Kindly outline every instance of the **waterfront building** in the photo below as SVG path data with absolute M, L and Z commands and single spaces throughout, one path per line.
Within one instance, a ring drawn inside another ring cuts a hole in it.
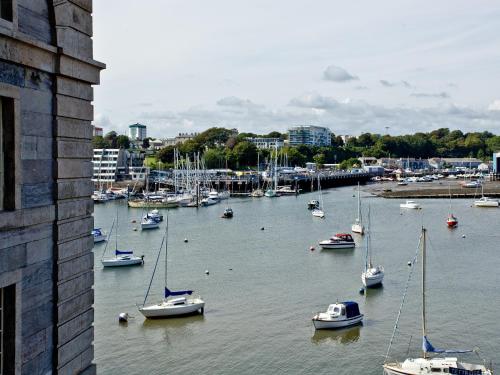
M 150 168 L 146 167 L 129 167 L 128 172 L 132 181 L 143 181 L 147 178 L 146 177 L 150 172 Z
M 364 171 L 373 175 L 383 176 L 385 171 L 384 167 L 383 166 L 375 165 L 367 165 L 363 166 L 363 168 Z
M 149 140 L 150 146 L 149 148 L 153 150 L 159 150 L 164 147 L 164 141 L 162 140 L 157 139 L 157 140 Z
M 93 136 L 103 136 L 103 128 L 95 126 L 93 126 Z
M 297 126 L 289 128 L 289 145 L 292 146 L 304 145 L 317 146 L 331 146 L 331 130 L 325 127 L 313 126 L 306 125 L 308 126 Z
M 127 167 L 127 161 L 129 156 L 127 151 L 123 149 L 93 149 L 94 154 L 92 160 L 93 172 L 92 181 L 96 182 L 105 183 L 115 182 L 118 180 L 118 176 L 123 174 L 123 170 Z
M 246 140 L 247 141 L 251 143 L 255 144 L 258 149 L 275 149 L 277 146 L 278 150 L 284 146 L 284 141 L 279 138 L 267 138 L 251 137 L 247 137 Z
M 476 158 L 442 158 L 442 161 L 444 165 L 450 166 L 453 168 L 458 168 L 477 169 L 482 162 L 482 161 Z
M 424 170 L 429 169 L 429 160 L 427 159 L 404 158 L 403 158 L 401 158 L 396 161 L 396 166 L 397 164 L 398 168 L 413 170 Z
M 163 139 L 163 147 L 170 146 L 174 146 L 178 144 L 181 144 L 196 137 L 196 136 L 200 134 L 195 132 L 196 133 L 180 133 L 175 137 Z
M 360 157 L 357 159 L 361 162 L 362 166 L 368 166 L 377 164 L 377 158 L 373 157 Z
M 146 125 L 142 125 L 142 124 L 137 123 L 135 124 L 129 125 L 129 136 L 130 140 L 135 141 L 143 141 L 146 137 L 147 139 L 147 129 Z
M 93 85 L 99 84 L 100 71 L 106 66 L 93 59 L 92 36 L 92 1 L 2 0 L 0 12 L 0 197 L 0 373 L 4 375 L 57 374 L 96 374 L 93 358 L 93 240 L 91 233 L 93 226 L 93 211 L 91 174 L 93 101 Z
M 493 173 L 498 174 L 500 174 L 500 151 L 493 153 Z

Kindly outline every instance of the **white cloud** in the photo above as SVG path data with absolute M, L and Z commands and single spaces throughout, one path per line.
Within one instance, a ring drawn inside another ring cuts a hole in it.
M 340 67 L 332 65 L 331 65 L 326 68 L 326 69 L 323 74 L 323 79 L 329 81 L 341 82 L 345 82 L 354 80 L 358 80 L 360 79 L 356 76 L 352 75 L 346 71 L 346 70 Z
M 488 107 L 488 110 L 491 111 L 500 111 L 500 100 L 496 99 L 498 100 L 494 100 Z
M 439 98 L 446 99 L 450 98 L 450 96 L 447 92 L 433 93 L 428 93 L 416 92 L 409 95 L 419 98 Z
M 250 108 L 255 108 L 260 106 L 247 99 L 242 99 L 238 97 L 234 96 L 228 96 L 230 97 L 225 97 L 220 99 L 215 103 L 219 106 L 228 107 Z

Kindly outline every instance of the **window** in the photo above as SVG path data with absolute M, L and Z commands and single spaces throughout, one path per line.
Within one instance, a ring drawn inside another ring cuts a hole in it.
M 11 285 L 0 289 L 0 375 L 10 375 L 15 373 L 15 303 L 15 285 Z
M 1 18 L 7 21 L 12 22 L 13 20 L 13 7 L 12 0 L 0 0 L 0 18 Z
M 0 211 L 5 210 L 15 210 L 15 150 L 14 107 L 14 99 L 5 97 L 0 97 Z

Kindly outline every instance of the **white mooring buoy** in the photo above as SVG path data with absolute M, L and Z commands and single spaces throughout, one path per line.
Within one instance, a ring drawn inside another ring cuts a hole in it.
M 128 322 L 129 314 L 125 312 L 121 312 L 123 313 L 120 313 L 118 319 L 120 323 L 124 323 Z

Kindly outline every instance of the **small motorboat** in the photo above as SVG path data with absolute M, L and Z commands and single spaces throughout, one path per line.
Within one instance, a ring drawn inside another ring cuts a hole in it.
M 106 241 L 107 237 L 101 228 L 94 228 L 91 232 L 92 236 L 93 234 L 94 243 L 98 243 L 101 242 Z
M 201 200 L 201 205 L 204 206 L 208 206 L 217 204 L 220 201 L 217 199 L 212 198 L 214 197 L 208 197 Z
M 141 229 L 144 230 L 155 229 L 159 228 L 159 222 L 152 218 L 146 215 L 141 221 Z
M 407 209 L 421 209 L 420 204 L 412 200 L 408 200 L 404 203 L 400 204 L 400 208 Z
M 315 217 L 324 218 L 325 216 L 325 214 L 323 210 L 319 208 L 317 208 L 312 210 L 312 215 Z
M 103 267 L 118 267 L 123 266 L 144 265 L 144 256 L 134 256 L 132 251 L 125 251 L 115 250 L 115 257 L 101 260 Z
M 405 181 L 399 181 L 397 184 L 397 185 L 402 186 L 406 186 L 409 184 Z
M 454 228 L 457 227 L 458 223 L 458 219 L 452 214 L 449 214 L 446 222 L 448 227 L 450 228 Z
M 233 210 L 231 210 L 233 209 L 228 207 L 228 208 L 225 209 L 223 213 L 222 218 L 232 218 L 234 214 Z
M 250 194 L 251 197 L 259 198 L 264 196 L 264 192 L 260 189 L 257 189 L 253 190 Z
M 499 207 L 499 201 L 496 199 L 483 196 L 479 200 L 475 200 L 473 204 L 477 207 Z
M 274 197 L 278 197 L 280 196 L 278 192 L 277 191 L 272 189 L 269 189 L 265 191 L 264 195 L 267 197 L 273 198 Z
M 320 204 L 319 200 L 313 199 L 308 202 L 308 209 L 311 210 L 318 208 Z
M 153 209 L 152 211 L 148 212 L 148 214 L 143 218 L 147 218 L 147 217 L 152 219 L 159 223 L 159 222 L 163 221 L 163 215 L 161 215 L 157 209 Z
M 355 244 L 354 240 L 350 234 L 340 233 L 330 238 L 330 239 L 319 242 L 320 247 L 323 249 L 337 249 L 354 248 Z
M 312 319 L 315 329 L 336 329 L 355 325 L 361 323 L 363 319 L 363 314 L 361 314 L 357 303 L 352 301 L 348 301 L 332 304 L 330 304 L 326 312 L 316 314 Z

